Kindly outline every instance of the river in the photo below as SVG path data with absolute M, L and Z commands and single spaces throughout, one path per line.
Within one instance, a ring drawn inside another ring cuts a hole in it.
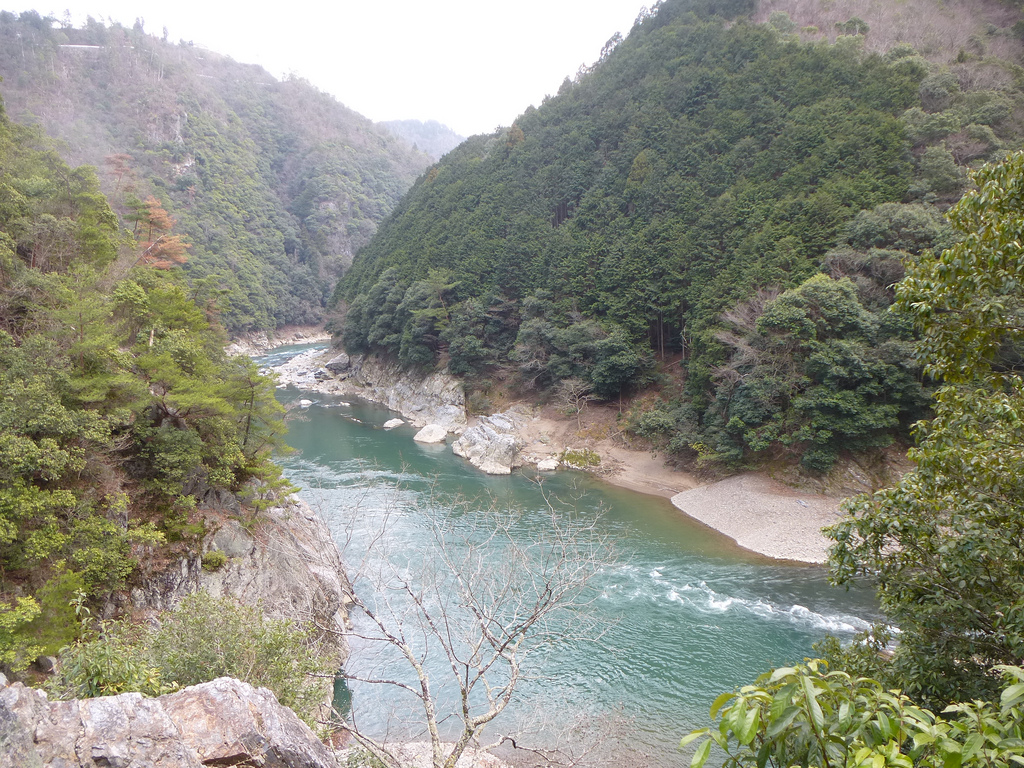
M 496 727 L 509 729 L 511 720 L 540 719 L 548 729 L 562 718 L 574 718 L 606 733 L 623 729 L 636 752 L 648 755 L 636 764 L 687 764 L 674 750 L 680 736 L 707 723 L 708 705 L 720 693 L 753 681 L 759 673 L 812 656 L 812 645 L 830 633 L 846 639 L 879 617 L 870 592 L 830 588 L 823 568 L 776 562 L 738 548 L 730 540 L 681 514 L 667 500 L 618 489 L 579 472 L 548 473 L 541 486 L 531 472 L 503 477 L 485 476 L 443 446 L 416 444 L 411 426 L 385 431 L 380 426 L 396 414 L 370 404 L 286 389 L 278 390 L 280 400 L 289 408 L 287 441 L 296 451 L 278 458 L 285 474 L 328 522 L 350 565 L 363 555 L 387 514 L 387 537 L 398 557 L 410 557 L 429 530 L 428 514 L 440 515 L 456 496 L 480 507 L 493 503 L 525 512 L 516 535 L 537 535 L 550 502 L 559 514 L 592 515 L 603 535 L 614 542 L 614 556 L 594 579 L 595 598 L 589 609 L 605 630 L 599 645 L 575 640 L 534 658 L 531 677 L 517 688 L 517 700 Z M 406 736 L 408 727 L 386 724 L 387 713 L 404 706 L 392 693 L 356 685 L 351 693 L 364 727 Z M 277 365 L 306 347 L 283 348 L 258 360 L 262 365 Z M 370 651 L 354 641 L 351 665 L 371 664 L 359 655 Z M 299 398 L 314 400 L 309 408 L 298 408 Z

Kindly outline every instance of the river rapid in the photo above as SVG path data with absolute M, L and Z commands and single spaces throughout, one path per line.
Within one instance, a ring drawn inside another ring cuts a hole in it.
M 845 640 L 879 618 L 871 592 L 830 588 L 823 568 L 773 561 L 738 548 L 730 540 L 683 515 L 664 499 L 618 489 L 579 472 L 547 474 L 540 485 L 533 473 L 498 477 L 483 475 L 442 445 L 420 445 L 411 440 L 415 430 L 408 426 L 386 431 L 380 426 L 396 414 L 373 405 L 286 389 L 277 390 L 280 401 L 289 409 L 287 441 L 296 451 L 278 458 L 287 478 L 302 489 L 301 494 L 327 521 L 350 569 L 363 557 L 386 519 L 389 548 L 410 567 L 425 565 L 416 559 L 430 530 L 430 518 L 458 506 L 455 499 L 469 500 L 469 508 L 494 505 L 523 511 L 513 532 L 525 539 L 542 534 L 551 514 L 591 516 L 602 535 L 614 543 L 613 557 L 593 579 L 594 599 L 587 609 L 605 631 L 598 644 L 574 639 L 532 658 L 529 678 L 519 685 L 513 706 L 497 720 L 491 732 L 509 732 L 520 723 L 538 722 L 547 734 L 566 723 L 585 723 L 591 730 L 621 736 L 639 756 L 635 764 L 689 764 L 674 748 L 688 730 L 708 724 L 708 706 L 719 693 L 753 681 L 760 673 L 813 655 L 812 645 L 831 633 Z M 411 723 L 388 722 L 389 716 L 411 706 L 392 691 L 354 684 L 351 697 L 362 727 L 399 738 L 422 737 Z M 354 639 L 349 669 L 369 669 L 380 660 Z M 282 348 L 257 360 L 267 366 L 280 364 L 309 346 Z M 300 397 L 314 401 L 310 407 L 298 407 Z M 357 630 L 365 618 L 353 616 Z

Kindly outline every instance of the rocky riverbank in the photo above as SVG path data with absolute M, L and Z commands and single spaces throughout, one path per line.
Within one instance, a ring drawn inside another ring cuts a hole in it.
M 320 326 L 288 326 L 272 331 L 257 331 L 241 335 L 233 340 L 226 348 L 226 352 L 230 355 L 242 355 L 253 356 L 261 354 L 278 347 L 296 344 L 326 342 L 331 340 L 331 335 Z
M 459 380 L 447 373 L 433 373 L 426 376 L 402 370 L 398 364 L 373 357 L 353 356 L 329 350 L 315 349 L 301 353 L 285 363 L 274 368 L 280 386 L 293 386 L 306 391 L 333 395 L 357 397 L 381 405 L 399 413 L 416 427 L 424 427 L 431 423 L 442 427 L 446 432 L 461 432 L 467 425 L 464 390 Z
M 215 597 L 230 596 L 247 605 L 259 605 L 268 616 L 300 622 L 316 628 L 326 649 L 343 661 L 349 651 L 342 635 L 348 619 L 351 588 L 338 550 L 327 524 L 303 500 L 292 496 L 254 517 L 252 524 L 241 524 L 246 517 L 237 498 L 226 492 L 208 492 L 202 500 L 199 509 L 207 532 L 200 550 L 175 562 L 142 561 L 139 585 L 111 601 L 111 612 L 130 613 L 139 618 L 151 617 L 176 606 L 187 595 L 203 590 Z
M 42 768 L 49 765 L 70 768 L 153 766 L 164 768 L 202 768 L 206 766 L 278 766 L 290 768 L 336 768 L 341 762 L 289 708 L 280 705 L 272 692 L 231 678 L 221 678 L 153 699 L 137 693 L 67 701 L 50 701 L 44 692 L 8 681 L 0 674 L 0 768 Z
M 666 465 L 655 453 L 631 449 L 622 439 L 614 418 L 594 406 L 577 418 L 519 404 L 492 415 L 466 418 L 460 382 L 444 373 L 421 378 L 381 361 L 316 350 L 301 354 L 276 369 L 282 386 L 291 385 L 308 391 L 365 398 L 397 411 L 416 426 L 435 426 L 434 438 L 440 443 L 446 433 L 455 433 L 451 448 L 481 470 L 493 474 L 507 474 L 522 467 L 544 471 L 565 467 L 589 471 L 610 484 L 669 499 L 677 509 L 733 539 L 739 546 L 772 558 L 810 563 L 824 563 L 829 542 L 819 529 L 838 521 L 841 496 L 799 491 L 760 475 L 749 474 L 710 483 Z

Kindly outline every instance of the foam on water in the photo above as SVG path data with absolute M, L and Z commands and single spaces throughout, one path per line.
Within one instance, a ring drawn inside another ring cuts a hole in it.
M 652 568 L 642 578 L 640 569 L 633 565 L 619 567 L 613 577 L 617 580 L 602 586 L 602 599 L 648 600 L 654 603 L 670 603 L 704 615 L 739 613 L 764 621 L 787 623 L 808 631 L 836 634 L 851 634 L 869 629 L 872 623 L 858 616 L 845 613 L 818 612 L 798 603 L 786 604 L 759 597 L 746 597 L 736 594 L 724 594 L 711 587 L 706 581 L 689 579 L 686 574 L 679 574 L 678 578 L 667 577 L 662 568 Z

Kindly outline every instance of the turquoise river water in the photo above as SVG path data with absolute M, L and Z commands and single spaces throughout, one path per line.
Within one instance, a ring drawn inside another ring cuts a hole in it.
M 410 560 L 429 530 L 426 509 L 436 513 L 455 494 L 484 506 L 492 500 L 524 510 L 516 535 L 529 536 L 550 520 L 545 497 L 556 507 L 594 515 L 601 532 L 615 542 L 614 557 L 593 581 L 596 598 L 588 608 L 606 630 L 599 644 L 574 640 L 533 658 L 530 677 L 519 686 L 515 703 L 501 718 L 539 721 L 550 731 L 560 719 L 586 722 L 594 729 L 611 733 L 620 727 L 643 758 L 637 764 L 689 764 L 674 748 L 689 729 L 706 725 L 709 704 L 720 693 L 753 681 L 758 674 L 812 655 L 812 645 L 830 633 L 846 639 L 878 617 L 870 592 L 830 588 L 823 568 L 776 562 L 738 548 L 730 540 L 679 513 L 668 500 L 617 489 L 581 473 L 561 472 L 547 475 L 539 487 L 532 472 L 498 477 L 483 475 L 444 446 L 416 444 L 411 426 L 385 431 L 380 426 L 395 414 L 373 405 L 289 389 L 278 390 L 280 400 L 289 408 L 287 441 L 296 452 L 278 458 L 287 476 L 328 522 L 350 567 L 363 555 L 388 514 L 387 534 L 393 551 Z M 387 723 L 389 712 L 403 708 L 392 692 L 355 684 L 351 693 L 363 727 L 412 735 L 414 728 Z M 283 348 L 258 360 L 262 365 L 277 365 L 306 347 Z M 354 640 L 351 665 L 372 665 L 359 654 L 371 652 Z M 302 396 L 314 402 L 306 409 L 296 407 Z M 498 721 L 496 730 L 511 727 Z

